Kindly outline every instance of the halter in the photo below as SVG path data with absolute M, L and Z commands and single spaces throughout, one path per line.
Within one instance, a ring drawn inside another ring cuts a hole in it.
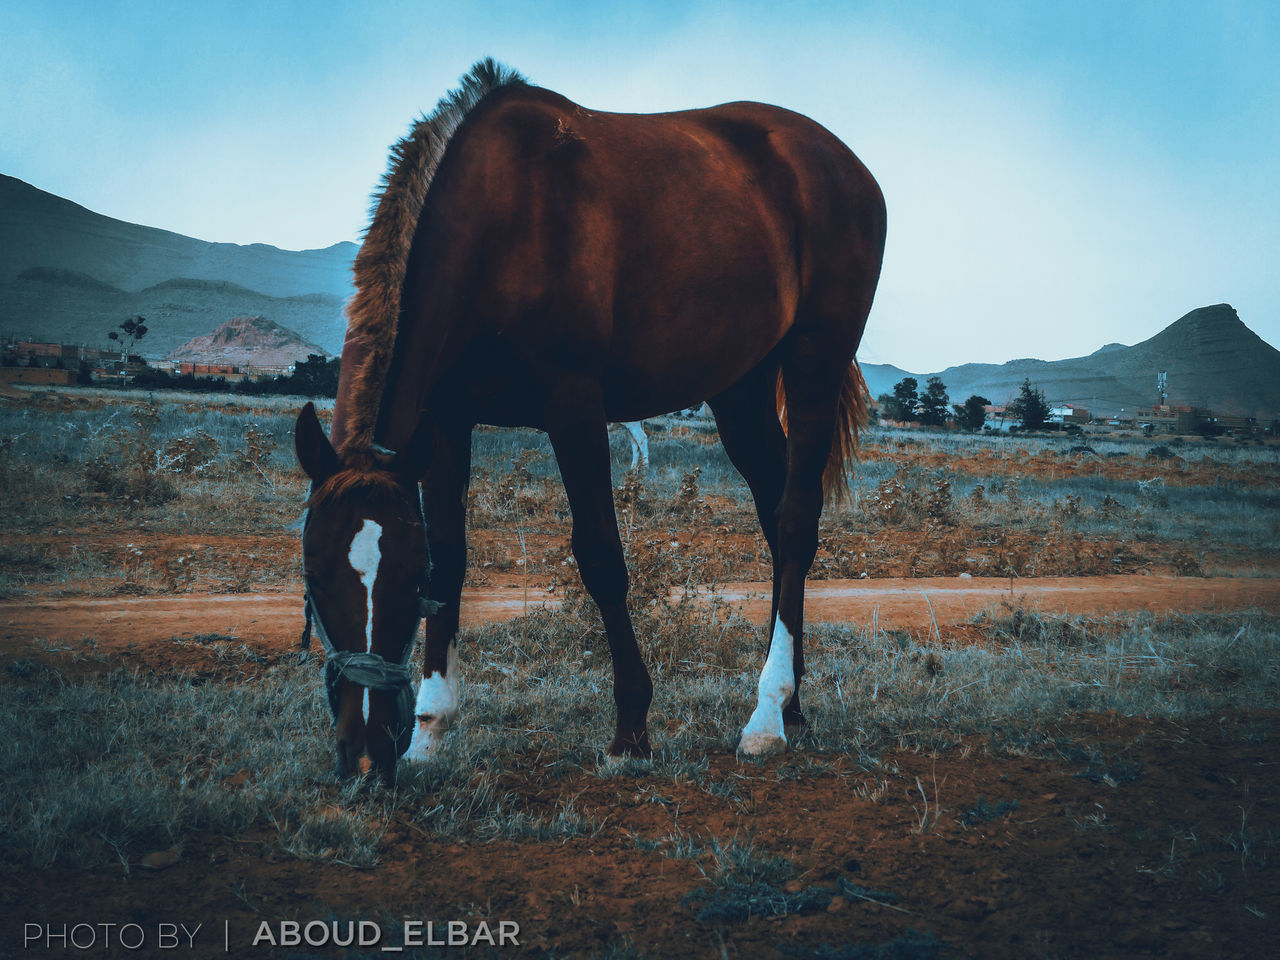
M 418 614 L 403 645 L 399 662 L 392 662 L 373 652 L 341 650 L 333 643 L 313 599 L 309 579 L 304 594 L 305 623 L 299 644 L 301 652 L 299 663 L 306 663 L 310 658 L 310 640 L 313 628 L 325 652 L 324 681 L 331 714 L 331 727 L 336 726 L 339 709 L 338 683 L 342 678 L 371 690 L 395 691 L 398 725 L 396 736 L 397 757 L 404 755 L 409 748 L 416 720 L 414 678 L 406 663 L 412 653 L 420 621 L 437 611 L 442 605 L 428 598 L 431 565 L 428 545 L 427 562 L 417 590 Z M 425 535 L 426 525 L 420 486 L 418 489 L 419 520 Z M 311 514 L 307 510 L 303 526 L 304 537 Z

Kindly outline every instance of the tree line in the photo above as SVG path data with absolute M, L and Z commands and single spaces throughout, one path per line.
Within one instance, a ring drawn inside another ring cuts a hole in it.
M 962 429 L 979 430 L 983 428 L 986 417 L 985 407 L 992 404 L 991 399 L 975 394 L 971 395 L 962 403 L 950 404 L 945 384 L 938 375 L 927 379 L 924 391 L 920 393 L 918 381 L 911 377 L 904 378 L 895 385 L 891 393 L 881 394 L 878 399 L 883 415 L 890 420 L 942 427 L 952 423 Z M 1030 384 L 1029 379 L 1024 379 L 1019 395 L 1006 406 L 1006 416 L 1011 420 L 1019 421 L 1023 430 L 1043 429 L 1048 420 L 1049 410 L 1044 393 Z
M 339 358 L 328 359 L 318 354 L 310 354 L 306 360 L 296 364 L 290 375 L 264 379 L 244 379 L 232 382 L 220 377 L 197 377 L 192 374 L 174 374 L 149 367 L 133 376 L 131 385 L 145 389 L 175 389 L 202 392 L 232 392 L 249 395 L 296 395 L 312 397 L 336 397 L 340 366 Z

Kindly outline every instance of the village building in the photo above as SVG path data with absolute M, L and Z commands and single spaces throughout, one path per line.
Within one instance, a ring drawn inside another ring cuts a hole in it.
M 1091 414 L 1089 409 L 1069 403 L 1060 403 L 1051 406 L 1048 415 L 1048 422 L 1054 423 L 1084 425 L 1091 421 Z

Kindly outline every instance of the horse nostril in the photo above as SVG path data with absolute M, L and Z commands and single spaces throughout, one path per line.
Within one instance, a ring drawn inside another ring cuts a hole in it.
M 421 723 L 429 723 L 435 719 L 435 714 L 425 713 L 423 714 L 417 714 L 417 720 Z

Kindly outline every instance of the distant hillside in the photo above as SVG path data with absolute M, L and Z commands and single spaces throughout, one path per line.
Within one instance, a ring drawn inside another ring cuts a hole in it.
M 260 317 L 296 333 L 309 350 L 316 345 L 333 356 L 340 352 L 345 328 L 342 304 L 352 294 L 351 265 L 358 248 L 353 242 L 298 253 L 269 246 L 210 243 L 106 217 L 8 176 L 0 175 L 0 332 L 36 339 L 99 345 L 120 321 L 135 314 L 146 317 L 150 333 L 139 346 L 145 356 L 160 357 L 236 317 Z M 1271 418 L 1280 414 L 1280 353 L 1247 328 L 1230 305 L 1220 304 L 1192 311 L 1150 339 L 1136 345 L 1107 344 L 1088 356 L 1053 362 L 1030 359 L 950 367 L 940 373 L 953 403 L 977 392 L 1000 404 L 1012 398 L 1026 377 L 1052 402 L 1076 402 L 1102 415 L 1153 404 L 1157 372 L 1167 371 L 1171 404 L 1209 407 L 1220 413 Z M 887 392 L 906 375 L 915 376 L 922 390 L 929 374 L 913 374 L 889 364 L 867 364 L 862 368 L 873 396 Z
M 1000 364 L 967 364 L 950 367 L 936 374 L 942 378 L 952 402 L 960 402 L 975 393 L 1002 404 L 1016 396 L 1024 378 L 1043 391 L 1050 402 L 1073 402 L 1104 416 L 1155 404 L 1157 373 L 1167 372 L 1170 404 L 1206 407 L 1224 415 L 1253 416 L 1266 420 L 1280 415 L 1280 352 L 1249 330 L 1228 303 L 1193 310 L 1151 338 L 1133 346 L 1108 344 L 1088 356 L 1057 361 L 1022 359 Z M 917 379 L 922 390 L 930 374 L 909 374 Z M 885 389 L 872 388 L 873 396 L 892 389 L 892 383 Z
M 310 354 L 325 354 L 323 349 L 305 340 L 296 333 L 262 316 L 238 316 L 226 321 L 210 334 L 192 339 L 170 353 L 165 359 L 174 361 L 284 367 L 296 362 L 305 361 Z
M 905 377 L 917 376 L 890 364 L 875 364 L 865 363 L 860 365 L 862 372 L 870 393 L 873 398 L 885 393 L 891 393 L 894 386 Z M 923 378 L 918 378 L 922 390 L 925 382 Z
M 228 282 L 175 278 L 136 292 L 128 292 L 72 271 L 33 267 L 0 291 L 0 331 L 40 339 L 94 345 L 105 343 L 107 333 L 128 316 L 143 315 L 150 330 L 138 347 L 145 356 L 159 357 L 235 316 L 252 315 L 264 316 L 299 333 L 305 340 L 322 345 L 329 354 L 338 352 L 345 327 L 342 298 L 328 294 L 314 294 L 285 298 L 271 297 Z
M 205 242 L 166 231 L 105 217 L 9 176 L 0 175 L 0 330 L 42 338 L 97 343 L 113 325 L 132 313 L 146 316 L 152 331 L 140 346 L 147 355 L 165 352 L 235 315 L 260 314 L 293 329 L 332 352 L 340 350 L 345 324 L 340 308 L 352 292 L 351 265 L 358 247 L 347 241 L 326 248 L 296 252 L 261 244 L 243 245 Z

